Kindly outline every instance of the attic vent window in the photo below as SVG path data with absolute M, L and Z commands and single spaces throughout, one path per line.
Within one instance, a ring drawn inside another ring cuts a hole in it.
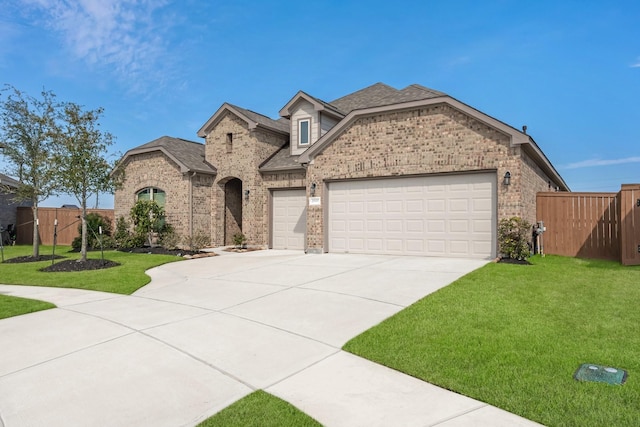
M 308 145 L 310 142 L 310 119 L 302 119 L 304 120 L 299 120 L 298 125 L 298 145 Z
M 226 151 L 227 153 L 231 153 L 232 152 L 233 142 L 233 134 L 231 133 L 227 133 L 226 136 Z

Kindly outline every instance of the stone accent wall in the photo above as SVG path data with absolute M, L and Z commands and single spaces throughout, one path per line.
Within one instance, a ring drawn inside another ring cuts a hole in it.
M 268 217 L 264 215 L 265 206 L 268 202 L 268 191 L 258 170 L 259 166 L 268 158 L 288 142 L 288 136 L 283 135 L 260 129 L 249 130 L 247 123 L 228 112 L 206 137 L 206 160 L 217 167 L 218 173 L 213 187 L 211 209 L 213 218 L 212 237 L 212 244 L 220 246 L 225 244 L 225 227 L 224 223 L 225 209 L 225 185 L 231 178 L 239 178 L 242 182 L 242 231 L 246 238 L 249 245 L 267 246 Z M 227 136 L 230 132 L 233 136 L 232 151 L 227 153 Z M 248 201 L 244 196 L 245 190 L 249 190 Z
M 523 162 L 519 147 L 511 147 L 509 136 L 445 104 L 440 104 L 413 110 L 374 115 L 358 119 L 315 159 L 307 171 L 307 183 L 317 182 L 316 196 L 324 196 L 326 180 L 400 176 L 405 175 L 476 171 L 496 171 L 498 200 L 498 219 L 514 215 L 528 216 L 527 210 L 530 205 L 523 202 L 523 185 L 532 185 L 527 181 L 534 180 L 529 175 L 523 180 Z M 307 241 L 310 252 L 324 249 L 323 204 L 319 207 L 308 207 L 307 212 Z M 512 174 L 511 186 L 504 186 L 502 179 L 507 170 Z M 530 198 L 531 190 L 527 189 L 526 198 Z M 535 208 L 535 193 L 531 200 Z
M 211 228 L 210 217 L 210 208 L 212 176 L 182 174 L 178 165 L 168 158 L 160 150 L 130 157 L 124 167 L 125 175 L 122 187 L 116 191 L 114 201 L 116 219 L 123 215 L 129 221 L 129 213 L 137 198 L 136 193 L 149 186 L 163 190 L 166 194 L 165 209 L 167 222 L 173 225 L 178 235 L 186 237 L 193 231 L 195 233 L 199 231 L 209 234 Z M 190 197 L 194 199 L 193 212 L 190 208 Z M 192 228 L 191 223 L 192 214 L 194 219 Z M 192 187 L 193 193 L 189 192 Z

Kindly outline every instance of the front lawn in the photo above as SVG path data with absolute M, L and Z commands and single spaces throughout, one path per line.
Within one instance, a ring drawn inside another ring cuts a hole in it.
M 146 270 L 159 265 L 184 259 L 178 256 L 128 253 L 111 250 L 103 252 L 105 259 L 119 263 L 119 266 L 105 269 L 74 272 L 43 272 L 39 269 L 52 265 L 50 261 L 19 263 L 0 263 L 0 284 L 34 285 L 39 286 L 74 288 L 126 294 L 130 294 L 150 282 L 150 277 L 145 274 Z M 30 255 L 32 250 L 32 246 L 9 246 L 4 248 L 4 259 Z M 55 253 L 69 259 L 78 259 L 81 255 L 76 252 L 70 252 L 70 246 L 57 246 Z M 52 246 L 41 246 L 40 255 L 52 255 Z M 100 259 L 101 255 L 99 251 L 89 253 L 89 259 Z M 59 259 L 54 262 L 63 261 Z
M 48 302 L 24 298 L 9 296 L 0 294 L 0 319 L 2 319 L 19 315 L 30 313 L 55 307 L 55 305 Z
M 259 390 L 238 401 L 199 424 L 198 427 L 214 427 L 218 426 L 231 427 L 280 427 L 284 426 L 309 427 L 321 427 L 319 423 L 287 402 L 266 392 Z
M 490 264 L 425 298 L 347 343 L 345 350 L 427 381 L 496 406 L 549 426 L 640 426 L 640 354 L 640 267 L 623 267 L 614 262 L 548 256 L 532 258 L 533 265 Z M 629 376 L 624 386 L 573 380 L 573 374 L 582 362 L 626 369 Z

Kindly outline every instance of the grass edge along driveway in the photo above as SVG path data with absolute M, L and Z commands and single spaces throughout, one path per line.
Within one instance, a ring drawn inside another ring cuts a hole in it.
M 183 258 L 169 255 L 135 254 L 110 250 L 104 253 L 105 259 L 120 263 L 119 266 L 106 269 L 75 272 L 40 272 L 41 268 L 51 265 L 51 261 L 46 261 L 19 263 L 0 263 L 0 284 L 41 286 L 71 288 L 91 290 L 116 293 L 128 295 L 150 282 L 150 278 L 145 272 L 149 269 L 170 262 L 183 260 Z M 52 303 L 11 296 L 0 295 L 0 319 L 20 315 L 55 307 Z M 4 248 L 4 256 L 5 260 L 16 257 L 30 255 L 32 246 L 9 246 Z M 79 253 L 71 252 L 69 246 L 57 246 L 56 255 L 62 256 L 66 259 L 79 259 Z M 41 256 L 52 256 L 53 247 L 43 245 L 40 249 Z M 100 258 L 100 252 L 90 252 L 89 258 Z
M 565 426 L 640 425 L 640 412 L 637 405 L 640 400 L 640 333 L 640 311 L 636 308 L 640 297 L 640 267 L 622 267 L 616 262 L 550 256 L 544 257 L 532 257 L 532 265 L 488 264 L 418 302 L 347 343 L 345 350 L 442 387 L 482 401 L 549 426 Z M 581 363 L 593 363 L 625 369 L 630 376 L 623 386 L 574 381 L 573 374 Z

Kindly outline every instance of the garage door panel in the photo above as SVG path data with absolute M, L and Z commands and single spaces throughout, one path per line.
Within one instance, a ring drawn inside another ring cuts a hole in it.
M 409 213 L 422 213 L 424 210 L 424 200 L 420 199 L 410 199 L 412 200 L 407 200 L 406 205 L 406 212 Z
M 379 219 L 375 219 L 377 220 L 367 220 L 366 223 L 366 231 L 371 232 L 378 232 L 378 233 L 383 231 L 383 221 Z
M 453 213 L 460 212 L 467 214 L 469 211 L 469 203 L 468 199 L 450 199 L 449 202 L 449 211 Z
M 474 220 L 471 222 L 472 226 L 472 231 L 479 234 L 484 232 L 485 236 L 489 236 L 490 237 L 492 229 L 492 225 L 491 221 L 483 220 Z
M 424 221 L 422 220 L 408 220 L 406 223 L 407 228 L 406 229 L 407 233 L 419 233 L 421 236 L 424 232 Z
M 447 175 L 390 179 L 338 182 L 329 184 L 329 230 L 328 241 L 329 251 L 446 256 L 491 257 L 495 251 L 495 238 L 496 208 L 495 197 L 496 175 L 492 173 Z M 341 224 L 350 221 L 346 230 Z
M 450 252 L 452 255 L 465 256 L 470 254 L 470 249 L 468 240 L 450 240 Z
M 272 192 L 272 245 L 274 249 L 304 249 L 304 242 L 306 231 L 306 202 L 307 202 L 305 190 L 278 190 Z
M 366 209 L 366 213 L 369 214 L 380 214 L 384 213 L 384 203 L 381 201 L 368 201 L 367 204 Z
M 469 232 L 469 224 L 468 220 L 453 220 L 449 221 L 449 228 L 450 232 L 455 233 L 465 233 L 465 234 Z
M 401 220 L 387 220 L 385 229 L 387 233 L 399 233 L 403 231 L 403 221 Z

